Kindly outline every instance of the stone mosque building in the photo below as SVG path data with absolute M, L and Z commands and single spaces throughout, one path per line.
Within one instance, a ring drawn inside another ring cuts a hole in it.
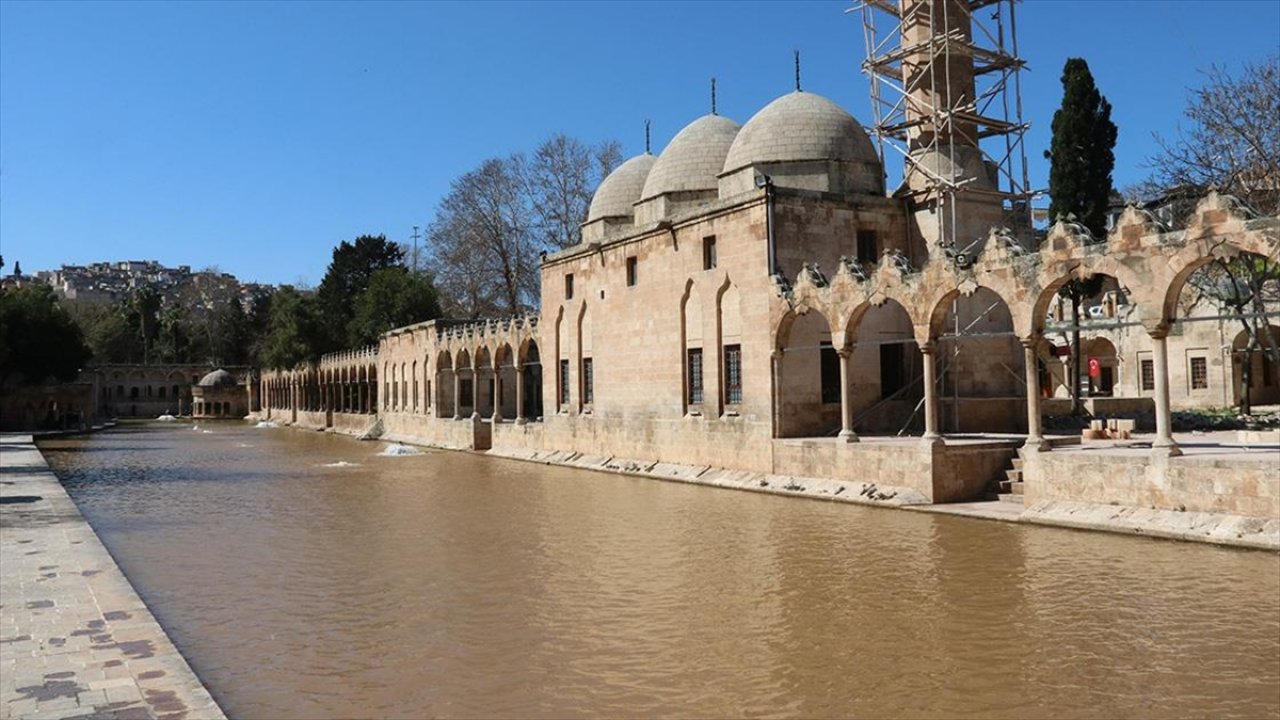
M 1042 241 L 1002 228 L 1006 210 L 980 191 L 991 175 L 972 146 L 917 159 L 913 167 L 966 176 L 977 191 L 958 196 L 956 235 L 967 248 L 962 259 L 934 232 L 938 202 L 907 191 L 920 171 L 907 171 L 903 188 L 886 188 L 884 167 L 865 128 L 845 110 L 818 93 L 796 90 L 774 100 L 742 124 L 714 113 L 693 120 L 658 154 L 633 156 L 606 178 L 595 192 L 579 245 L 546 257 L 541 268 L 541 307 L 536 315 L 477 323 L 432 321 L 387 332 L 377 347 L 330 356 L 314 367 L 262 375 L 259 415 L 305 426 L 364 432 L 374 426 L 386 438 L 687 479 L 713 468 L 732 472 L 879 483 L 913 502 L 950 502 L 978 497 L 1020 457 L 1028 501 L 1052 497 L 1280 517 L 1276 497 L 1245 482 L 1212 492 L 1170 491 L 1168 478 L 1215 480 L 1212 470 L 1183 459 L 1171 431 L 1172 407 L 1230 406 L 1238 389 L 1240 334 L 1212 308 L 1187 304 L 1187 279 L 1212 259 L 1246 252 L 1275 257 L 1280 247 L 1280 217 L 1258 217 L 1229 196 L 1209 193 L 1184 227 L 1168 228 L 1137 206 L 1126 208 L 1106 237 L 1095 238 L 1079 225 L 1059 221 Z M 1086 302 L 1082 353 L 1090 357 L 1086 405 L 1096 414 L 1153 417 L 1154 435 L 1141 465 L 1084 472 L 1057 466 L 1042 418 L 1069 411 L 1062 286 L 1092 275 L 1106 276 L 1105 291 Z M 1255 358 L 1253 402 L 1280 402 L 1280 371 Z M 972 84 L 972 69 L 958 68 L 953 82 Z M 1042 479 L 1076 476 L 1069 488 Z M 1128 472 L 1134 480 L 1121 492 L 1114 483 Z

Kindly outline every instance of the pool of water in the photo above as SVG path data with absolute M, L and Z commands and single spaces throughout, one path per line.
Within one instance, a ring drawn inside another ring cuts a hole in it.
M 153 423 L 40 443 L 47 459 L 135 586 L 229 715 L 242 718 L 679 716 L 920 717 L 1275 717 L 1280 715 L 1280 558 L 1272 554 L 737 492 L 441 451 L 381 457 L 385 443 L 237 423 Z

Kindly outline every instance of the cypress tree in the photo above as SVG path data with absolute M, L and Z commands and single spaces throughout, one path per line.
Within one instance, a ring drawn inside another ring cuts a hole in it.
M 1053 116 L 1051 148 L 1044 156 L 1051 161 L 1049 188 L 1050 199 L 1049 218 L 1054 221 L 1070 214 L 1099 238 L 1105 234 L 1106 212 L 1112 189 L 1112 176 L 1117 129 L 1111 120 L 1111 105 L 1099 92 L 1085 60 L 1080 58 L 1068 58 L 1062 76 L 1064 91 L 1062 105 Z

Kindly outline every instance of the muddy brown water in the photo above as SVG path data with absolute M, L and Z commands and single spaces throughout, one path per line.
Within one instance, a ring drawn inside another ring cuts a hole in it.
M 680 716 L 883 717 L 1280 717 L 1280 558 L 1272 554 L 744 493 L 438 451 L 407 457 L 380 457 L 384 443 L 234 423 L 203 425 L 154 423 L 40 444 L 54 469 L 140 593 L 228 714 L 240 718 Z

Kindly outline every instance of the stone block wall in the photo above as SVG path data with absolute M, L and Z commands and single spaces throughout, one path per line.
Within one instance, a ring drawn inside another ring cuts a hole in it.
M 1280 518 L 1280 453 L 1261 452 L 1262 457 L 1252 462 L 1232 458 L 1229 464 L 1225 461 L 1191 456 L 1168 458 L 1100 453 L 1047 452 L 1028 454 L 1022 467 L 1027 504 L 1048 500 L 1062 500 L 1165 510 L 1232 514 L 1265 518 Z

